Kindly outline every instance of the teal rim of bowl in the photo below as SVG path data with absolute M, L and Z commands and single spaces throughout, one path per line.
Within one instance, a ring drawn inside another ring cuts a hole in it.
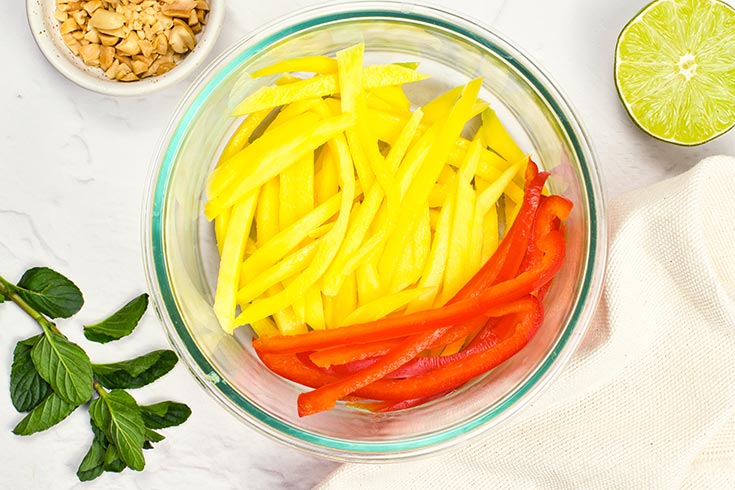
M 163 218 L 168 181 L 176 154 L 193 118 L 219 83 L 249 58 L 270 45 L 294 33 L 326 23 L 366 18 L 427 23 L 471 40 L 494 52 L 521 73 L 534 87 L 553 111 L 570 141 L 578 158 L 587 192 L 589 217 L 588 228 L 590 232 L 585 275 L 569 322 L 551 351 L 532 375 L 522 382 L 519 388 L 491 409 L 460 425 L 438 432 L 401 441 L 381 442 L 356 442 L 319 435 L 294 427 L 267 413 L 245 398 L 224 379 L 220 377 L 214 384 L 226 397 L 248 413 L 275 430 L 316 446 L 356 453 L 397 453 L 420 449 L 448 441 L 479 427 L 509 408 L 527 393 L 546 373 L 567 344 L 582 313 L 585 298 L 589 295 L 594 267 L 597 260 L 597 205 L 589 190 L 594 189 L 585 152 L 562 108 L 543 84 L 510 53 L 490 40 L 445 20 L 420 13 L 373 9 L 367 9 L 333 14 L 326 14 L 294 24 L 264 38 L 239 54 L 213 77 L 199 93 L 181 118 L 166 150 L 155 186 L 152 215 L 152 251 L 156 277 L 166 309 L 179 337 L 202 373 L 216 373 L 215 369 L 199 350 L 179 313 L 168 278 L 163 248 Z

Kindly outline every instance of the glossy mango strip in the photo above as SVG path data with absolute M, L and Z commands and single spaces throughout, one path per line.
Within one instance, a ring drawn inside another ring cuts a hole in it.
M 250 191 L 277 175 L 307 153 L 312 152 L 317 148 L 341 133 L 354 123 L 354 118 L 349 114 L 342 114 L 319 122 L 313 121 L 314 127 L 301 127 L 302 133 L 291 140 L 281 141 L 277 149 L 272 149 L 265 154 L 263 158 L 256 161 L 241 160 L 236 162 L 239 168 L 240 177 L 239 181 L 233 182 L 219 195 L 208 203 L 209 213 L 215 216 L 224 208 L 235 203 Z M 311 114 L 306 113 L 274 129 L 274 132 L 281 128 Z M 234 160 L 256 144 L 254 142 L 233 158 Z M 301 120 L 301 125 L 309 122 Z
M 473 220 L 475 209 L 475 193 L 471 186 L 471 181 L 480 159 L 480 141 L 477 137 L 472 143 L 457 176 L 455 184 L 455 207 L 449 246 L 452 253 L 448 255 L 446 272 L 443 287 L 438 300 L 439 304 L 444 304 L 458 292 L 470 277 L 474 275 L 480 267 L 479 263 L 472 263 L 472 247 Z
M 229 219 L 231 214 L 232 208 L 227 208 L 215 218 L 214 223 L 215 236 L 216 242 L 220 256 L 222 255 L 224 244 L 226 238 L 227 228 L 229 224 Z
M 279 223 L 280 229 L 284 229 L 314 209 L 314 155 L 311 151 L 305 155 L 294 164 L 283 171 L 279 177 L 280 184 L 279 191 L 280 196 Z
M 265 109 L 272 108 L 291 103 L 304 98 L 330 96 L 340 92 L 338 77 L 334 74 L 325 74 L 280 86 L 271 86 L 263 87 L 244 99 L 235 109 L 232 113 L 233 116 L 239 116 Z M 367 89 L 393 85 L 400 85 L 425 79 L 426 75 L 401 66 L 393 64 L 394 65 L 376 65 L 365 67 L 364 72 L 363 87 Z
M 341 321 L 340 326 L 363 323 L 376 320 L 385 317 L 394 312 L 402 308 L 420 296 L 425 290 L 417 288 L 415 289 L 407 289 L 378 298 L 357 308 Z
M 358 304 L 362 306 L 369 303 L 382 296 L 383 293 L 375 264 L 371 262 L 366 262 L 356 268 L 356 276 L 358 292 Z
M 308 289 L 304 299 L 304 316 L 307 324 L 316 330 L 322 330 L 326 329 L 326 323 L 324 311 L 324 307 L 320 290 L 316 286 Z
M 411 108 L 411 103 L 401 86 L 385 86 L 383 87 L 377 87 L 371 90 L 370 92 L 380 99 L 386 102 L 388 106 L 396 110 L 408 112 Z
M 344 241 L 334 261 L 325 275 L 324 282 L 324 292 L 328 295 L 334 295 L 339 288 L 345 275 L 354 271 L 357 265 L 354 261 L 348 267 L 347 262 L 361 249 L 368 231 L 384 199 L 384 190 L 378 186 L 373 186 L 368 191 L 358 214 L 352 222 Z M 403 129 L 396 143 L 389 153 L 385 161 L 386 172 L 394 173 L 398 167 L 417 129 L 422 117 L 422 111 L 416 111 L 409 120 Z M 366 247 L 362 247 L 367 253 L 371 246 L 369 243 Z M 365 256 L 361 255 L 360 260 Z
M 343 239 L 347 228 L 350 211 L 355 193 L 355 185 L 354 172 L 347 144 L 343 136 L 337 136 L 327 143 L 331 146 L 339 165 L 342 190 L 342 200 L 338 217 L 332 229 L 320 240 L 316 255 L 309 267 L 281 292 L 269 297 L 257 300 L 244 308 L 236 320 L 241 325 L 270 315 L 285 308 L 291 304 L 321 278 L 336 254 Z
M 460 134 L 465 124 L 468 119 L 482 82 L 479 78 L 470 82 L 465 88 L 461 97 L 452 109 L 447 119 L 443 124 L 425 159 L 420 172 L 415 176 L 410 187 L 401 203 L 401 217 L 391 232 L 392 236 L 397 238 L 388 241 L 379 265 L 380 276 L 392 277 L 405 242 L 405 236 L 401 239 L 402 232 L 397 230 L 406 230 L 410 225 L 410 221 L 421 207 L 426 206 L 431 188 L 441 172 L 444 163 L 456 139 Z
M 327 146 L 323 146 L 314 166 L 318 169 L 315 176 L 315 190 L 316 204 L 320 205 L 328 199 L 336 195 L 339 189 L 338 182 L 338 169 Z
M 214 303 L 214 311 L 223 329 L 228 333 L 232 333 L 235 327 L 236 291 L 239 283 L 242 260 L 247 239 L 253 220 L 258 194 L 257 190 L 253 192 L 233 208 L 220 262 L 220 266 Z
M 270 318 L 266 318 L 259 320 L 252 323 L 251 326 L 258 337 L 267 337 L 277 335 L 280 333 L 274 321 Z
M 343 320 L 356 309 L 358 300 L 357 295 L 357 287 L 354 273 L 346 276 L 340 289 L 334 299 L 334 303 L 332 323 L 327 324 L 327 328 L 335 328 L 344 324 Z
M 305 269 L 316 253 L 317 241 L 313 241 L 295 252 L 289 255 L 275 265 L 246 281 L 237 293 L 237 302 L 240 304 L 248 303 L 278 283 L 292 277 Z
M 400 291 L 417 282 L 420 278 L 431 249 L 431 240 L 430 217 L 428 206 L 426 207 L 415 216 L 414 223 L 410 230 L 408 245 L 403 258 L 397 262 L 397 268 L 394 273 L 392 280 L 385 289 L 392 293 Z
M 251 114 L 243 120 L 231 137 L 222 152 L 218 165 L 227 160 L 249 144 L 249 140 L 255 131 L 264 121 L 271 111 L 269 110 L 263 110 Z
M 287 254 L 298 246 L 308 235 L 312 231 L 336 214 L 340 209 L 343 194 L 339 193 L 316 208 L 310 213 L 279 233 L 249 256 L 242 265 L 241 273 L 243 280 L 248 281 L 278 262 Z
M 325 56 L 306 56 L 304 57 L 285 59 L 258 70 L 250 74 L 253 78 L 289 72 L 305 72 L 325 74 L 334 73 L 337 71 L 337 65 L 335 59 Z
M 498 246 L 499 242 L 498 214 L 496 206 L 492 206 L 485 214 L 483 220 L 482 246 L 481 259 L 481 263 L 486 263 Z
M 434 303 L 443 282 L 447 264 L 447 258 L 449 254 L 449 245 L 452 220 L 454 216 L 455 202 L 455 194 L 448 194 L 441 209 L 428 260 L 418 286 L 423 292 L 412 302 L 407 306 L 407 313 L 412 313 L 430 308 L 435 305 L 441 307 L 444 303 Z
M 484 137 L 487 144 L 490 147 L 507 161 L 515 161 L 523 157 L 524 153 L 520 149 L 509 134 L 498 118 L 495 112 L 491 108 L 487 108 L 482 114 Z
M 363 83 L 363 59 L 364 45 L 359 44 L 337 52 L 338 77 L 341 90 L 341 97 L 340 106 L 342 113 L 351 114 L 355 117 L 356 124 L 346 130 L 346 137 L 357 176 L 366 192 L 372 185 L 374 176 L 373 167 L 370 162 L 358 130 L 356 128 L 364 112 Z
M 294 118 L 277 127 L 265 132 L 251 144 L 247 146 L 229 158 L 221 162 L 208 178 L 207 192 L 210 200 L 216 198 L 229 186 L 238 180 L 242 172 L 255 162 L 263 159 L 267 159 L 274 145 L 299 137 L 306 129 L 315 125 L 320 119 L 318 115 L 309 113 Z
M 276 176 L 265 183 L 262 187 L 255 213 L 256 231 L 256 245 L 261 246 L 269 241 L 279 233 L 278 217 L 280 204 L 279 199 L 279 182 Z

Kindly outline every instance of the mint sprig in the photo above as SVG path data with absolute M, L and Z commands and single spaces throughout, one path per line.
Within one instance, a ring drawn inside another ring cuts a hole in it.
M 140 388 L 167 374 L 179 362 L 176 354 L 169 350 L 157 350 L 130 360 L 105 364 L 93 364 L 84 350 L 65 336 L 51 319 L 71 317 L 80 310 L 84 302 L 81 291 L 71 280 L 48 268 L 40 267 L 27 270 L 15 285 L 0 277 L 0 303 L 12 301 L 39 324 L 42 334 L 18 342 L 14 349 L 10 378 L 10 397 L 16 410 L 27 413 L 12 431 L 19 435 L 30 435 L 51 428 L 66 418 L 79 407 L 88 403 L 93 437 L 92 442 L 77 471 L 78 480 L 87 481 L 97 478 L 104 472 L 122 472 L 126 467 L 140 472 L 145 466 L 144 450 L 166 438 L 154 430 L 178 425 L 187 420 L 191 412 L 188 406 L 177 402 L 167 401 L 141 407 L 126 390 Z M 101 343 L 115 341 L 132 333 L 147 309 L 149 297 L 143 293 L 103 321 L 84 327 L 84 335 L 89 340 Z

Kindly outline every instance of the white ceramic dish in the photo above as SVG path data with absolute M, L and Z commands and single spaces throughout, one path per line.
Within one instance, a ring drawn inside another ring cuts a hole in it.
M 119 96 L 141 96 L 166 88 L 184 79 L 198 68 L 204 61 L 213 48 L 221 30 L 225 9 L 225 0 L 210 0 L 210 11 L 206 24 L 197 38 L 197 45 L 193 51 L 183 58 L 177 66 L 166 74 L 133 82 L 123 82 L 107 79 L 101 69 L 85 65 L 80 58 L 72 53 L 62 40 L 59 28 L 59 23 L 54 17 L 57 0 L 26 0 L 27 16 L 31 31 L 38 46 L 49 62 L 64 76 L 81 87 L 103 94 Z

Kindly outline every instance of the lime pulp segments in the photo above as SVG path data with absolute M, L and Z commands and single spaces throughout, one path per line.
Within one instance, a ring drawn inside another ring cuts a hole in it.
M 647 133 L 661 140 L 688 146 L 704 143 L 726 132 L 735 125 L 735 8 L 718 0 L 656 0 L 645 8 L 625 26 L 618 39 L 616 48 L 615 79 L 620 98 L 633 121 Z

